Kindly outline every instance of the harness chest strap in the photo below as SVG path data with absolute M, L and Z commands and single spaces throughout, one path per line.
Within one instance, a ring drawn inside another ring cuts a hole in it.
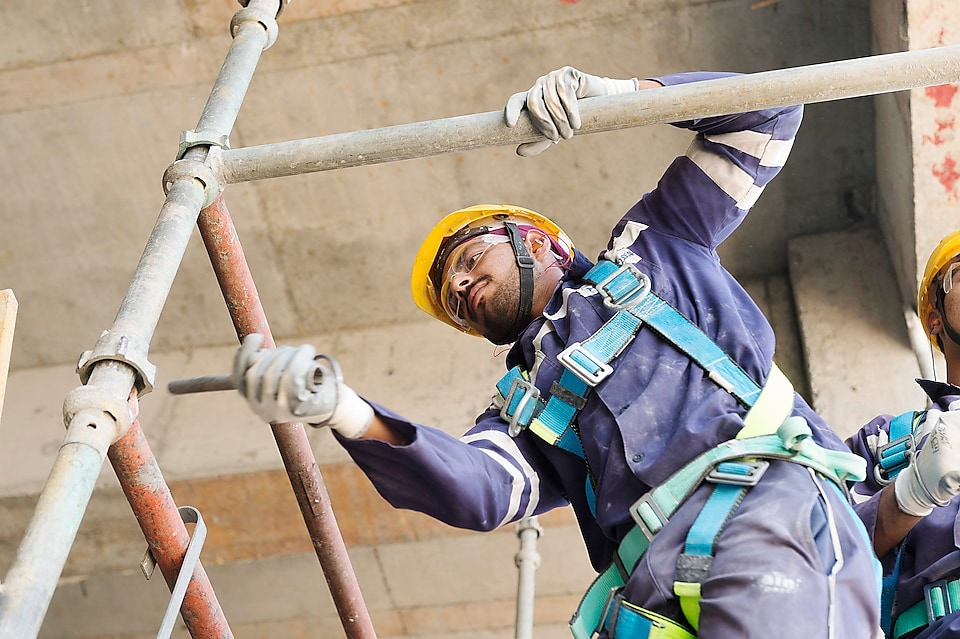
M 545 401 L 526 373 L 517 367 L 509 371 L 497 384 L 501 417 L 509 424 L 509 434 L 514 437 L 525 427 L 548 443 L 559 447 L 587 461 L 574 426 L 577 415 L 584 405 L 589 391 L 613 372 L 610 364 L 630 343 L 644 324 L 703 368 L 709 378 L 736 397 L 739 402 L 752 410 L 747 414 L 741 438 L 763 433 L 769 424 L 779 425 L 793 410 L 793 388 L 789 381 L 774 364 L 764 387 L 772 388 L 766 392 L 693 323 L 651 291 L 650 279 L 630 264 L 619 266 L 611 261 L 602 260 L 583 277 L 604 299 L 604 303 L 619 310 L 595 333 L 585 340 L 571 344 L 557 356 L 565 371 L 550 390 L 550 397 Z M 585 490 L 592 511 L 596 514 L 592 478 L 588 475 Z

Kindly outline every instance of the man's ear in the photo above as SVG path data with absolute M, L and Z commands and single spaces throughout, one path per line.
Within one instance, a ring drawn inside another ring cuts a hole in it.
M 943 327 L 941 317 L 939 311 L 936 309 L 931 309 L 928 314 L 925 320 L 925 324 L 928 334 L 932 336 L 942 335 L 943 331 Z
M 535 229 L 530 229 L 527 233 L 525 238 L 529 251 L 534 255 L 541 253 L 544 249 L 549 250 L 550 248 L 550 243 L 548 237 L 542 232 Z

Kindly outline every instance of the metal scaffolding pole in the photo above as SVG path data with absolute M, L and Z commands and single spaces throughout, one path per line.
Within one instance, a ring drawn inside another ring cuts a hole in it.
M 347 637 L 351 639 L 372 638 L 376 636 L 332 509 L 326 488 L 302 423 L 271 424 L 288 475 Z M 275 344 L 241 245 L 222 196 L 202 211 L 198 222 L 199 229 L 239 337 L 256 332 L 264 335 L 263 347 L 268 348 Z
M 150 341 L 200 211 L 215 199 L 221 188 L 213 171 L 206 164 L 225 143 L 262 52 L 275 41 L 280 0 L 250 0 L 249 5 L 236 13 L 231 24 L 233 40 L 195 131 L 182 136 L 180 159 L 168 168 L 163 179 L 167 196 L 111 330 L 104 331 L 93 350 L 83 354 L 77 370 L 84 385 L 70 393 L 63 404 L 67 432 L 11 568 L 4 579 L 0 602 L 0 639 L 23 639 L 37 636 L 109 447 L 126 434 L 134 420 L 126 402 L 133 392 L 141 395 L 151 391 L 156 369 L 147 359 Z
M 109 448 L 108 455 L 124 493 L 135 515 L 146 540 L 149 552 L 159 568 L 170 590 L 174 589 L 190 538 L 189 534 L 139 422 L 135 419 L 128 432 Z M 194 639 L 231 639 L 233 635 L 203 565 L 198 562 L 186 590 L 181 608 L 182 619 Z
M 960 82 L 960 44 L 744 75 L 604 97 L 580 100 L 582 126 L 578 135 L 761 109 L 838 100 L 941 84 Z M 501 111 L 497 111 L 261 145 L 224 151 L 221 179 L 226 184 L 361 166 L 534 141 L 542 139 L 525 117 L 513 129 L 504 125 Z

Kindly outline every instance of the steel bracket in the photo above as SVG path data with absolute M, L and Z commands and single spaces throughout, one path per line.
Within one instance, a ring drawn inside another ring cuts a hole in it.
M 80 386 L 71 391 L 64 400 L 63 409 L 64 424 L 68 429 L 68 436 L 63 442 L 80 441 L 70 436 L 70 426 L 76 418 L 82 415 L 87 417 L 90 423 L 96 428 L 98 424 L 107 424 L 103 421 L 105 416 L 115 425 L 115 432 L 111 438 L 111 442 L 115 442 L 126 434 L 133 422 L 128 403 L 97 387 L 91 386 Z
M 189 130 L 181 132 L 180 140 L 176 159 L 181 160 L 189 149 L 198 146 L 204 146 L 215 147 L 221 149 L 229 149 L 229 136 L 225 134 L 222 135 L 212 131 L 196 131 Z
M 177 509 L 183 522 L 196 524 L 187 546 L 183 560 L 159 631 L 157 635 L 157 639 L 168 639 L 172 633 L 178 612 L 183 602 L 190 581 L 199 562 L 199 558 L 206 536 L 206 527 L 199 510 L 191 506 L 182 506 Z M 140 568 L 146 579 L 150 579 L 157 564 L 149 548 L 140 563 Z
M 93 350 L 83 352 L 78 362 L 76 371 L 84 385 L 88 383 L 94 365 L 99 362 L 108 360 L 121 362 L 133 368 L 137 374 L 136 384 L 138 395 L 145 395 L 153 390 L 157 367 L 147 360 L 148 345 L 138 343 L 126 335 L 116 333 L 110 330 L 106 330 L 101 333 L 100 338 Z

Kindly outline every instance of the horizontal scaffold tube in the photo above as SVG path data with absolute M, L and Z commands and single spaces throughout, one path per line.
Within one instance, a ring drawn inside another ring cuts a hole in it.
M 581 100 L 582 134 L 591 133 L 761 109 L 845 99 L 935 85 L 960 82 L 960 44 L 743 75 L 624 94 Z M 223 155 L 222 179 L 225 184 L 310 173 L 527 142 L 541 139 L 525 117 L 512 129 L 503 124 L 502 111 L 497 111 L 227 150 Z

